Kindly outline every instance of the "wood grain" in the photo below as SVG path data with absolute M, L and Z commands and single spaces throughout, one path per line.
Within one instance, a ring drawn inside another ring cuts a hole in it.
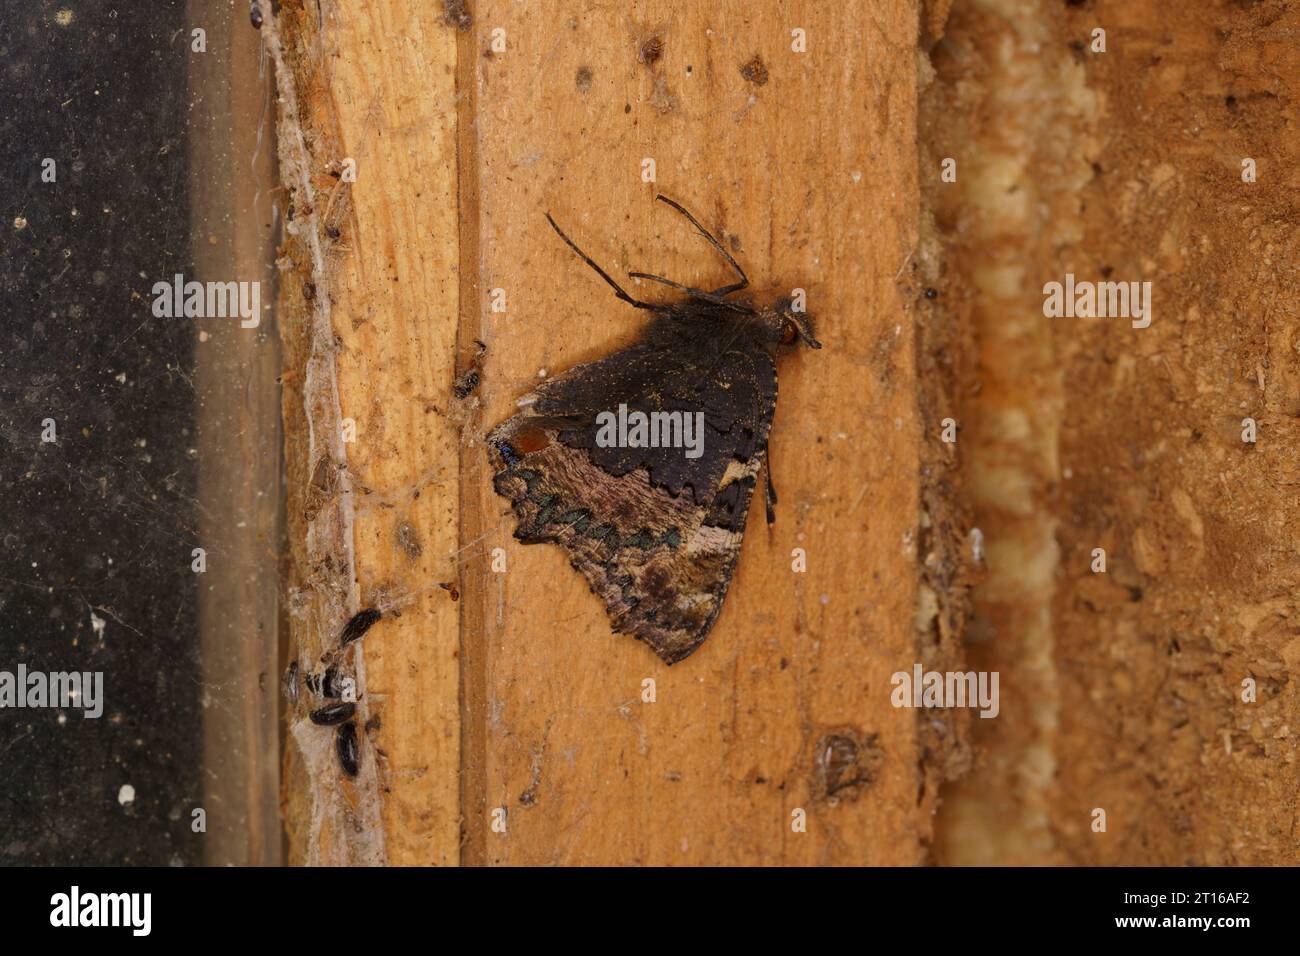
M 498 422 L 537 378 L 629 343 L 641 321 L 556 239 L 542 215 L 548 209 L 590 254 L 616 275 L 640 268 L 704 286 L 727 279 L 726 267 L 682 221 L 651 199 L 660 190 L 684 203 L 729 241 L 764 298 L 806 287 L 825 349 L 785 359 L 771 448 L 780 508 L 772 531 L 755 507 L 727 604 L 708 642 L 690 660 L 669 669 L 628 637 L 611 635 L 603 608 L 556 547 L 517 545 L 505 504 L 484 481 L 464 493 L 478 495 L 488 536 L 479 553 L 505 548 L 509 571 L 492 576 L 485 555 L 465 571 L 486 576 L 465 639 L 480 640 L 486 710 L 466 731 L 484 736 L 483 809 L 506 808 L 506 833 L 486 829 L 486 816 L 470 817 L 469 861 L 510 864 L 597 863 L 916 863 L 926 824 L 918 819 L 915 714 L 889 706 L 889 674 L 914 662 L 916 443 L 911 322 L 895 280 L 907 273 L 915 197 L 913 7 L 893 2 L 834 9 L 825 4 L 756 5 L 588 4 L 559 19 L 534 5 L 480 4 L 476 34 L 505 30 L 506 52 L 481 55 L 476 65 L 481 290 L 504 289 L 508 311 L 482 314 L 487 345 L 486 424 Z M 846 728 L 876 741 L 884 757 L 875 782 L 854 801 L 819 796 L 815 751 L 822 736 Z M 791 573 L 791 550 L 807 549 L 808 573 Z M 808 832 L 791 832 L 796 807 L 808 812 Z M 794 28 L 806 30 L 807 53 L 791 51 Z M 641 702 L 645 679 L 656 681 L 656 703 Z M 657 182 L 641 181 L 646 158 L 656 162 Z M 634 294 L 661 295 L 644 284 Z
M 915 712 L 891 708 L 889 676 L 915 662 L 918 445 L 910 283 L 916 201 L 914 3 L 889 0 L 858 5 L 581 3 L 560 15 L 540 4 L 479 3 L 466 30 L 395 0 L 375 0 L 363 13 L 326 2 L 323 28 L 299 52 L 319 65 L 312 108 L 334 115 L 339 149 L 359 159 L 347 247 L 330 265 L 342 415 L 356 419 L 359 439 L 347 454 L 356 489 L 356 575 L 362 602 L 403 593 L 415 599 L 366 637 L 367 696 L 379 705 L 386 862 L 496 864 L 910 864 L 923 860 L 930 822 L 916 804 L 920 775 Z M 825 348 L 785 358 L 771 449 L 780 505 L 771 530 L 755 507 L 725 609 L 708 642 L 690 659 L 669 669 L 641 644 L 612 634 L 602 606 L 555 546 L 519 546 L 507 504 L 492 491 L 481 437 L 537 379 L 631 342 L 641 322 L 549 230 L 546 210 L 615 275 L 639 268 L 701 285 L 727 278 L 726 268 L 686 224 L 652 199 L 659 190 L 685 203 L 736 252 L 762 301 L 803 287 Z M 857 739 L 872 782 L 828 797 L 818 759 L 833 734 Z M 488 344 L 483 386 L 458 406 L 448 388 L 477 338 Z M 414 558 L 397 544 L 403 520 L 417 531 L 424 552 Z M 436 584 L 450 578 L 456 553 L 461 601 L 454 606 Z M 807 573 L 792 572 L 792 549 L 807 550 Z M 807 833 L 791 830 L 795 810 L 807 812 Z M 805 31 L 806 53 L 791 50 L 794 29 Z M 655 182 L 642 181 L 643 159 L 655 160 Z M 303 13 L 283 28 L 315 31 Z M 642 702 L 645 680 L 655 680 L 655 702 Z M 490 826 L 496 809 L 505 809 L 504 833 Z M 507 311 L 489 310 L 499 288 Z M 499 547 L 508 570 L 490 567 Z M 311 833 L 292 830 L 299 849 Z
M 298 95 L 298 115 L 281 120 L 282 155 L 301 127 L 311 177 L 322 185 L 308 210 L 297 190 L 299 234 L 314 229 L 326 251 L 325 269 L 304 262 L 301 245 L 290 243 L 295 266 L 285 275 L 281 307 L 290 364 L 285 401 L 289 464 L 290 534 L 302 607 L 293 608 L 295 640 L 307 662 L 328 645 L 341 620 L 361 607 L 379 606 L 389 613 L 367 635 L 358 673 L 366 722 L 362 761 L 378 761 L 379 834 L 360 842 L 351 811 L 369 796 L 343 781 L 332 758 L 305 761 L 315 772 L 295 773 L 297 757 L 290 753 L 288 809 L 292 860 L 454 865 L 459 857 L 458 606 L 438 583 L 454 580 L 457 527 L 459 426 L 449 405 L 459 302 L 456 191 L 455 36 L 425 4 L 373 3 L 363 11 L 325 4 L 321 16 L 301 5 L 282 5 L 278 20 Z M 309 471 L 304 401 L 317 431 L 329 426 L 329 404 L 300 393 L 305 356 L 303 308 L 318 316 L 327 301 L 334 341 L 313 345 L 335 353 L 340 424 L 355 423 L 356 441 L 344 444 L 350 487 L 324 504 L 351 510 L 353 581 L 341 581 L 346 601 L 334 599 L 330 588 L 346 555 L 316 555 L 300 546 L 312 523 L 303 519 Z M 310 749 L 323 746 L 329 732 L 307 726 L 301 732 Z M 357 164 L 354 184 L 329 174 L 349 157 Z
M 458 855 L 458 608 L 437 584 L 455 576 L 449 559 L 456 548 L 457 457 L 458 430 L 449 417 L 448 388 L 453 376 L 455 322 L 458 312 L 457 247 L 419 238 L 456 235 L 454 75 L 447 69 L 455 43 L 439 19 L 423 5 L 377 4 L 345 20 L 354 37 L 335 36 L 340 49 L 361 53 L 336 58 L 332 86 L 348 152 L 359 164 L 352 196 L 354 215 L 353 249 L 335 287 L 338 324 L 350 329 L 339 374 L 343 413 L 356 419 L 359 439 L 348 464 L 364 489 L 356 524 L 358 581 L 367 606 L 386 594 L 397 600 L 413 599 L 366 643 L 367 691 L 382 702 L 382 729 L 371 739 L 384 753 L 384 830 L 389 859 L 406 863 L 455 863 Z

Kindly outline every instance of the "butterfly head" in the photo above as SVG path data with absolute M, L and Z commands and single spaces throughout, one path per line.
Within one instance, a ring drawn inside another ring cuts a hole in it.
M 797 341 L 801 341 L 810 348 L 819 349 L 823 346 L 815 337 L 812 317 L 802 311 L 796 311 L 792 300 L 787 297 L 776 301 L 770 310 L 763 314 L 769 329 L 781 345 L 792 345 Z

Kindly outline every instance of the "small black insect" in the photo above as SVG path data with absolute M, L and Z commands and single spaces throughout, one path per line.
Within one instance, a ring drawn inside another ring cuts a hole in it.
M 330 699 L 339 699 L 343 694 L 342 682 L 337 666 L 332 665 L 326 668 L 321 681 L 321 695 Z
M 355 722 L 349 722 L 341 725 L 337 728 L 335 737 L 336 753 L 341 767 L 348 776 L 355 777 L 359 773 L 360 753 Z
M 374 608 L 368 608 L 359 612 L 348 621 L 340 635 L 339 642 L 340 646 L 346 646 L 356 640 L 360 639 L 382 616 L 382 612 Z
M 322 674 L 309 674 L 304 678 L 304 682 L 309 690 L 317 696 L 332 699 L 337 699 L 342 696 L 342 688 L 337 666 L 330 664 Z
M 318 725 L 327 726 L 340 724 L 350 720 L 355 716 L 356 704 L 352 702 L 336 702 L 314 710 L 309 715 L 312 722 Z
M 259 5 L 258 0 L 250 0 L 250 21 L 253 28 L 258 29 L 263 25 L 263 15 Z

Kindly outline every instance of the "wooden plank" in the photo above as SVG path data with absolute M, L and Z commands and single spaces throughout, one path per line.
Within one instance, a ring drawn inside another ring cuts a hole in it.
M 448 404 L 459 303 L 454 31 L 426 5 L 384 0 L 361 7 L 288 3 L 264 26 L 271 51 L 282 50 L 280 156 L 297 214 L 281 302 L 289 370 L 285 383 L 290 535 L 294 567 L 293 629 L 304 663 L 330 647 L 341 623 L 363 606 L 388 612 L 361 643 L 357 665 L 363 733 L 361 776 L 346 782 L 331 754 L 330 731 L 296 720 L 288 768 L 286 813 L 293 861 L 454 865 L 459 857 L 458 607 L 438 583 L 453 580 L 457 536 L 459 427 Z M 356 161 L 355 183 L 334 175 L 348 158 Z M 347 441 L 348 421 L 355 423 L 356 441 Z
M 285 378 L 290 462 L 290 536 L 297 570 L 294 632 L 311 657 L 349 612 L 365 605 L 401 608 L 365 638 L 364 707 L 382 719 L 365 753 L 384 752 L 377 774 L 340 787 L 316 728 L 297 725 L 287 789 L 292 858 L 308 862 L 629 863 L 912 863 L 922 859 L 929 813 L 919 810 L 915 714 L 889 706 L 889 675 L 915 662 L 917 451 L 912 326 L 902 289 L 915 239 L 915 7 L 891 2 L 848 12 L 805 3 L 779 12 L 737 3 L 686 13 L 664 4 L 597 3 L 558 19 L 528 5 L 482 3 L 469 28 L 383 1 L 360 13 L 286 3 L 278 19 L 297 97 L 280 132 L 287 183 L 300 195 L 325 190 L 329 163 L 355 157 L 359 176 L 338 201 L 314 198 L 306 220 L 319 241 L 326 207 L 343 233 L 337 248 L 298 236 L 281 302 L 291 374 Z M 726 610 L 705 648 L 671 671 L 631 639 L 611 636 L 603 608 L 554 547 L 519 547 L 505 502 L 492 492 L 481 436 L 546 369 L 557 371 L 632 340 L 640 317 L 617 304 L 550 231 L 542 215 L 549 207 L 597 257 L 619 273 L 640 265 L 700 283 L 724 276 L 722 267 L 687 227 L 651 200 L 658 189 L 687 203 L 738 252 L 764 299 L 805 287 L 826 348 L 787 359 L 772 446 L 781 517 L 769 531 L 756 508 Z M 455 356 L 465 360 L 479 337 L 490 349 L 480 395 L 457 407 L 448 396 Z M 851 753 L 871 782 L 828 795 L 826 762 Z M 459 608 L 436 585 L 451 579 L 459 553 Z M 319 508 L 312 506 L 313 471 L 323 459 L 339 476 L 315 483 Z M 334 439 L 343 418 L 356 420 L 356 445 Z M 488 311 L 492 289 L 505 290 L 507 312 Z M 792 549 L 807 550 L 808 572 L 792 571 Z M 641 702 L 645 678 L 657 681 L 655 703 Z M 495 809 L 507 810 L 504 834 L 489 826 Z M 643 159 L 655 160 L 656 183 L 642 181 Z M 491 570 L 494 548 L 503 549 L 508 571 Z M 807 833 L 791 827 L 796 811 L 807 813 Z M 337 375 L 337 412 L 326 388 Z
M 502 420 L 543 371 L 555 372 L 630 342 L 640 322 L 558 241 L 542 216 L 548 208 L 583 247 L 616 275 L 637 267 L 700 284 L 726 279 L 726 269 L 689 228 L 651 198 L 662 189 L 727 237 L 764 297 L 806 287 L 825 349 L 786 358 L 771 446 L 780 501 L 778 523 L 769 531 L 756 507 L 724 613 L 704 648 L 671 670 L 627 636 L 611 636 L 603 607 L 554 546 L 522 547 L 512 540 L 513 519 L 485 480 L 464 489 L 478 501 L 487 538 L 467 555 L 465 630 L 468 687 L 466 753 L 482 752 L 483 778 L 466 784 L 467 863 L 916 863 L 929 825 L 919 810 L 915 712 L 891 708 L 889 676 L 915 662 L 917 453 L 912 321 L 897 282 L 908 273 L 916 205 L 914 4 L 898 2 L 762 5 L 593 2 L 559 18 L 539 5 L 495 2 L 477 5 L 475 62 L 482 336 L 488 345 L 484 425 Z M 828 800 L 819 762 L 832 736 L 857 737 L 863 762 L 878 759 L 872 784 Z M 507 312 L 486 312 L 491 289 L 504 289 Z M 489 552 L 504 548 L 509 571 L 492 574 Z M 806 548 L 808 572 L 792 573 L 791 551 Z M 807 811 L 807 833 L 792 832 L 792 811 Z M 488 826 L 495 808 L 507 810 L 504 834 Z M 657 702 L 642 702 L 643 680 L 657 681 Z M 807 52 L 791 50 L 795 28 L 805 31 Z M 641 181 L 645 159 L 655 160 L 657 181 Z M 494 30 L 504 31 L 505 52 L 490 48 Z

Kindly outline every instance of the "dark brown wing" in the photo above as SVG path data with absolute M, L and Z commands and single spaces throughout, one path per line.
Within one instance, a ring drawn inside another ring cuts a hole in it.
M 682 318 L 655 317 L 640 342 L 597 361 L 582 365 L 541 384 L 525 401 L 532 401 L 531 413 L 571 423 L 561 436 L 566 445 L 588 449 L 597 465 L 619 477 L 643 466 L 649 470 L 651 482 L 675 495 L 690 487 L 698 504 L 710 501 L 731 461 L 749 461 L 764 445 L 776 398 L 776 370 L 770 354 L 750 337 L 748 327 L 706 309 Z M 622 404 L 631 412 L 704 413 L 705 453 L 698 458 L 689 458 L 673 450 L 598 445 L 596 419 L 603 412 L 615 413 Z
M 576 367 L 520 401 L 524 410 L 497 427 L 489 436 L 497 492 L 511 500 L 519 521 L 515 536 L 526 544 L 550 540 L 561 545 L 607 606 L 614 631 L 634 634 L 670 664 L 685 658 L 703 642 L 718 615 L 740 550 L 744 525 L 776 402 L 775 365 L 762 347 L 729 348 L 701 359 L 672 341 L 661 342 L 652 337 L 595 363 Z M 704 412 L 704 454 L 687 459 L 682 448 L 602 447 L 595 441 L 597 415 L 616 411 L 621 403 L 631 410 Z

